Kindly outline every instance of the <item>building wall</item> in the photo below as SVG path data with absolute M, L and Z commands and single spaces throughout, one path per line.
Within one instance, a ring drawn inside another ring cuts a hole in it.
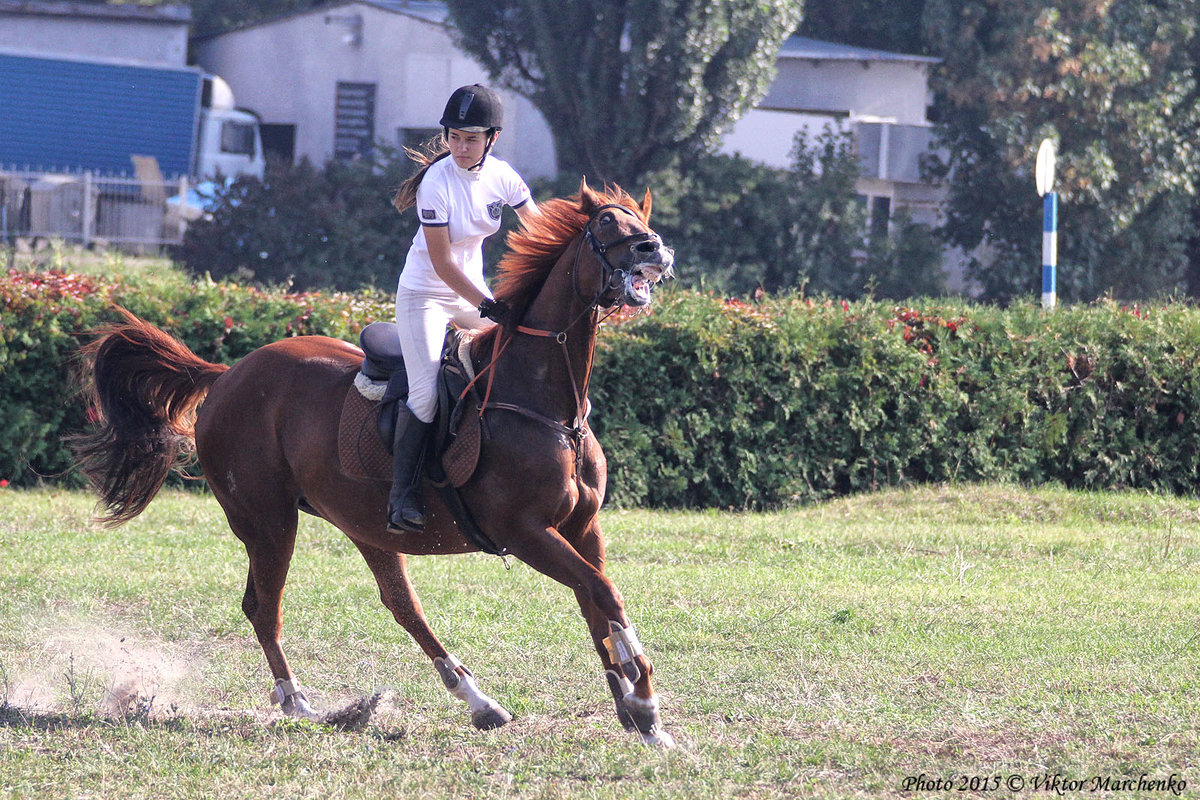
M 188 36 L 188 23 L 186 19 L 177 24 L 105 17 L 72 17 L 11 12 L 0 6 L 0 47 L 15 49 L 43 55 L 66 56 L 120 60 L 153 65 L 182 66 L 186 64 Z
M 826 128 L 841 130 L 848 128 L 848 118 L 843 115 L 824 114 L 756 108 L 746 113 L 729 133 L 724 137 L 720 151 L 726 154 L 737 154 L 778 169 L 790 169 L 793 163 L 792 152 L 796 136 L 801 131 L 805 131 L 811 144 Z
M 777 75 L 764 99 L 759 104 L 760 108 L 787 109 L 847 114 L 856 117 L 874 117 L 893 120 L 902 124 L 925 123 L 928 98 L 927 65 L 919 62 L 831 60 L 825 61 L 797 58 L 780 59 Z
M 456 49 L 442 28 L 425 20 L 363 4 L 349 3 L 230 33 L 197 43 L 197 62 L 208 71 L 219 75 L 231 84 L 238 105 L 258 113 L 266 124 L 295 124 L 296 130 L 295 158 L 307 157 L 319 166 L 334 156 L 336 90 L 339 82 L 375 83 L 375 139 L 396 146 L 403 144 L 399 133 L 403 128 L 435 129 L 448 95 L 459 85 L 488 81 L 484 69 Z M 505 106 L 505 125 L 494 152 L 514 165 L 527 180 L 555 174 L 552 138 L 548 128 L 535 108 L 524 99 L 501 90 Z

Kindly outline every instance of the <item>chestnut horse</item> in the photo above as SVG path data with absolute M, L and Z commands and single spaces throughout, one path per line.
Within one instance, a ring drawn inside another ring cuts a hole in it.
M 468 704 L 476 728 L 495 728 L 511 720 L 510 713 L 478 689 L 470 671 L 448 652 L 429 627 L 407 573 L 405 555 L 475 552 L 436 491 L 425 481 L 426 529 L 419 533 L 389 533 L 386 523 L 388 485 L 341 472 L 338 454 L 339 417 L 364 353 L 342 340 L 318 336 L 294 337 L 258 348 L 231 367 L 205 362 L 174 338 L 125 311 L 122 321 L 105 328 L 85 349 L 88 389 L 100 423 L 74 443 L 82 468 L 100 495 L 106 525 L 121 525 L 147 508 L 171 469 L 179 467 L 193 446 L 208 484 L 249 556 L 249 570 L 242 606 L 263 649 L 275 683 L 271 698 L 289 715 L 321 720 L 302 692 L 280 644 L 282 595 L 297 532 L 298 509 L 313 512 L 342 530 L 359 549 L 378 583 L 383 603 L 428 656 L 450 693 Z M 592 637 L 622 724 L 652 744 L 672 746 L 672 737 L 662 727 L 651 676 L 653 671 L 626 613 L 623 598 L 605 572 L 605 543 L 597 515 L 606 491 L 606 461 L 587 425 L 587 389 L 602 308 L 648 305 L 654 285 L 671 273 L 673 256 L 649 226 L 650 192 L 640 204 L 619 189 L 598 193 L 583 183 L 577 198 L 549 200 L 526 229 L 511 234 L 495 295 L 510 306 L 509 321 L 477 337 L 471 350 L 474 367 L 491 389 L 478 468 L 459 493 L 474 519 L 498 548 L 573 590 Z

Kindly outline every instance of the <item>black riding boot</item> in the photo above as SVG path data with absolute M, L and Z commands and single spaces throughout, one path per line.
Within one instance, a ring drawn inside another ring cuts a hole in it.
M 388 529 L 417 532 L 424 530 L 424 512 L 421 491 L 421 460 L 427 433 L 431 424 L 419 420 L 405 404 L 401 403 L 394 435 L 393 452 L 393 483 L 389 498 L 388 511 Z

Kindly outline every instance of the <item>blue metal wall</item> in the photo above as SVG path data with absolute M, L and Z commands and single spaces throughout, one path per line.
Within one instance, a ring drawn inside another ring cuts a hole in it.
M 132 154 L 155 156 L 165 177 L 170 178 L 191 173 L 197 128 L 202 73 L 192 68 L 148 67 L 109 63 L 47 58 L 0 52 L 0 167 L 48 171 L 95 171 L 112 175 L 133 175 Z

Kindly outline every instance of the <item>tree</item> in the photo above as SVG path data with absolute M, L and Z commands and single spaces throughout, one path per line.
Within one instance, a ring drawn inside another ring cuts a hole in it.
M 1107 291 L 1122 297 L 1147 296 L 1180 288 L 1187 263 L 1187 243 L 1194 229 L 1189 202 L 1200 167 L 1193 144 L 1198 127 L 1193 55 L 1198 25 L 1195 0 L 1063 0 L 1050 7 L 1038 0 L 926 0 L 923 20 L 931 50 L 945 60 L 934 73 L 935 107 L 949 156 L 941 171 L 951 179 L 946 232 L 949 242 L 970 251 L 984 244 L 985 258 L 976 258 L 969 270 L 993 300 L 1036 292 L 1040 282 L 1040 203 L 1033 189 L 1033 162 L 1040 139 L 1050 137 L 1058 143 L 1058 189 L 1062 206 L 1059 247 L 1060 293 L 1065 299 L 1091 299 Z
M 929 227 L 900 218 L 893 221 L 891 236 L 869 233 L 865 210 L 855 191 L 860 168 L 851 133 L 828 129 L 811 141 L 803 132 L 797 135 L 792 152 L 793 166 L 788 170 L 774 169 L 736 156 L 712 155 L 699 158 L 688 170 L 660 173 L 653 183 L 664 188 L 654 195 L 655 227 L 675 249 L 681 283 L 736 293 L 748 293 L 759 287 L 774 292 L 801 290 L 854 299 L 870 292 L 877 296 L 899 298 L 942 292 L 941 253 Z
M 925 0 L 806 0 L 800 35 L 851 45 L 914 54 L 927 54 L 921 24 Z
M 784 38 L 795 30 L 803 4 L 798 0 L 575 0 L 447 0 L 457 45 L 480 61 L 495 81 L 529 98 L 549 122 L 554 138 L 560 170 L 597 181 L 614 181 L 633 187 L 645 173 L 670 166 L 676 159 L 711 151 L 721 132 L 763 96 L 774 73 L 776 56 Z

